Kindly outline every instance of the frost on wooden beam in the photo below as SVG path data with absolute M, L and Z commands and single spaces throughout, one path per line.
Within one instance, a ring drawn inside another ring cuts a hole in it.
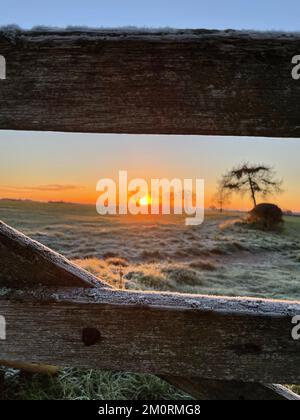
M 298 111 L 300 100 L 300 81 L 292 79 L 292 58 L 300 53 L 300 34 L 194 30 L 162 31 L 90 30 L 48 31 L 41 29 L 33 31 L 0 31 L 0 53 L 6 60 L 6 80 L 0 81 L 0 129 L 91 132 L 232 135 L 300 137 L 300 115 Z
M 291 339 L 291 317 L 300 311 L 300 304 L 246 299 L 229 299 L 188 295 L 126 292 L 92 289 L 47 290 L 43 289 L 31 291 L 4 291 L 0 300 L 1 313 L 6 317 L 8 328 L 6 341 L 0 342 L 0 353 L 3 360 L 63 366 L 141 372 L 170 376 L 199 377 L 210 379 L 270 383 L 300 383 L 300 343 Z M 89 342 L 84 337 L 89 330 L 96 341 Z

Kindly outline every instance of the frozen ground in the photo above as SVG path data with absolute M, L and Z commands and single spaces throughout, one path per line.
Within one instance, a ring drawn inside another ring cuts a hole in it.
M 194 227 L 186 227 L 182 218 L 173 216 L 164 217 L 154 216 L 141 217 L 123 216 L 99 216 L 93 206 L 53 203 L 49 204 L 12 201 L 0 201 L 0 219 L 35 239 L 56 250 L 115 286 L 119 285 L 120 271 L 123 276 L 124 286 L 129 289 L 149 289 L 235 296 L 267 297 L 289 299 L 300 299 L 300 217 L 286 217 L 284 231 L 275 233 L 254 230 L 238 222 L 244 215 L 240 213 L 226 213 L 207 212 L 204 225 Z

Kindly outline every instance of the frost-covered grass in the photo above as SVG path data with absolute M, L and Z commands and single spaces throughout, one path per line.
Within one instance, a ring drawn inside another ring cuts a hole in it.
M 191 397 L 177 390 L 169 384 L 154 376 L 123 373 L 116 373 L 90 370 L 86 371 L 75 369 L 65 369 L 55 376 L 49 376 L 37 374 L 30 376 L 22 377 L 19 372 L 11 369 L 0 369 L 0 376 L 5 373 L 5 383 L 0 399 L 33 400 L 157 400 L 190 399 Z
M 163 260 L 159 247 L 154 251 L 143 252 L 143 260 L 133 261 L 120 257 L 102 259 L 94 258 L 79 259 L 74 262 L 106 281 L 115 287 L 119 287 L 121 276 L 124 288 L 130 290 L 150 290 L 175 291 L 183 293 L 191 293 L 236 296 L 246 296 L 266 298 L 289 299 L 294 300 L 300 298 L 300 217 L 287 217 L 283 231 L 277 232 L 265 232 L 255 230 L 237 220 L 230 219 L 226 221 L 226 216 L 222 216 L 221 223 L 217 214 L 218 223 L 204 229 L 208 232 L 209 238 L 204 239 L 204 247 L 192 231 L 187 234 L 187 246 L 183 241 L 177 249 L 177 258 Z
M 129 290 L 160 290 L 173 292 L 256 297 L 300 300 L 300 217 L 286 217 L 284 228 L 278 232 L 265 232 L 256 230 L 241 222 L 243 213 L 207 213 L 204 225 L 191 228 L 185 226 L 182 218 L 142 218 L 138 219 L 101 217 L 96 215 L 94 208 L 79 205 L 6 202 L 0 202 L 0 219 L 21 230 L 28 235 L 65 255 L 78 264 L 115 287 L 123 287 Z M 26 380 L 22 379 L 16 371 L 2 370 L 6 374 L 4 398 L 21 399 L 166 399 L 187 397 L 159 379 L 148 375 L 137 375 L 65 369 L 57 377 L 49 378 L 38 375 Z

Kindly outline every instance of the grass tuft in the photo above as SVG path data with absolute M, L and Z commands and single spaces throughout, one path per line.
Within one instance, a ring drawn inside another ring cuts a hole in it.
M 2 370 L 0 369 L 0 373 L 5 371 L 5 384 L 2 399 L 9 400 L 177 400 L 191 399 L 191 397 L 184 393 L 177 390 L 172 386 L 157 377 L 150 375 L 146 375 L 123 373 L 118 373 L 90 370 L 68 369 L 61 370 L 58 375 L 52 377 L 39 374 L 35 374 L 25 380 L 20 375 L 18 371 L 10 369 Z

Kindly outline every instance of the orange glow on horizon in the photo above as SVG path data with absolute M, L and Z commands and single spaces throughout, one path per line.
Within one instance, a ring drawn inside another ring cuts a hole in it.
M 77 189 L 69 189 L 57 191 L 48 191 L 40 189 L 32 190 L 20 187 L 16 190 L 0 186 L 0 199 L 3 198 L 19 200 L 30 200 L 42 202 L 46 202 L 51 201 L 76 203 L 92 205 L 95 205 L 98 197 L 99 193 L 90 186 L 83 186 Z M 285 210 L 300 211 L 300 200 L 297 195 L 295 190 L 292 188 L 283 194 L 276 197 L 271 197 L 265 200 L 259 198 L 258 202 L 273 202 Z M 233 195 L 230 204 L 224 206 L 225 209 L 248 210 L 252 209 L 253 205 L 249 197 L 241 197 L 238 195 Z M 213 202 L 212 198 L 214 194 L 214 185 L 207 185 L 205 192 L 205 208 L 208 208 L 213 205 L 218 206 Z M 142 197 L 138 202 L 142 206 L 148 206 L 152 204 L 152 200 L 150 195 Z

